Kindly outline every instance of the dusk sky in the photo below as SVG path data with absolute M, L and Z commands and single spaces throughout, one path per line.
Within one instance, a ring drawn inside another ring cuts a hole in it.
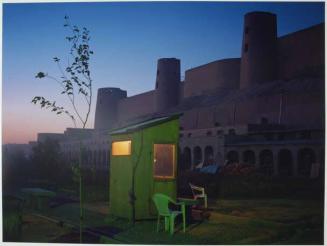
M 72 24 L 90 29 L 91 35 L 90 47 L 94 52 L 91 63 L 94 93 L 92 112 L 87 126 L 93 128 L 97 88 L 105 87 L 119 87 L 127 91 L 129 96 L 154 89 L 157 59 L 165 57 L 175 57 L 181 59 L 182 77 L 186 70 L 218 59 L 240 57 L 244 13 L 252 11 L 268 11 L 277 14 L 278 22 L 278 37 L 319 23 L 324 22 L 324 3 L 283 3 L 279 2 L 269 3 L 198 2 L 160 3 L 147 2 L 139 3 L 108 3 L 45 3 L 23 4 L 3 4 L 3 85 L 2 90 L 3 104 L 3 143 L 24 143 L 35 140 L 38 132 L 63 132 L 65 128 L 74 126 L 66 116 L 58 116 L 30 103 L 34 96 L 43 96 L 64 106 L 69 104 L 65 97 L 60 96 L 60 89 L 54 82 L 45 79 L 41 80 L 34 78 L 37 72 L 43 71 L 56 76 L 59 72 L 52 58 L 58 57 L 65 61 L 68 56 L 69 47 L 65 38 L 69 33 L 63 25 L 65 15 L 69 16 Z

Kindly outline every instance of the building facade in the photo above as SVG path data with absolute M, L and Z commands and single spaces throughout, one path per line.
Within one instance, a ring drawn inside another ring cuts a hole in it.
M 163 58 L 158 60 L 156 79 L 153 90 L 127 98 L 127 92 L 119 88 L 102 88 L 98 90 L 94 129 L 84 135 L 83 140 L 86 150 L 85 167 L 94 166 L 100 170 L 108 170 L 110 151 L 110 129 L 118 128 L 136 122 L 163 115 L 182 113 L 180 121 L 180 137 L 179 144 L 180 166 L 185 169 L 192 169 L 200 163 L 207 165 L 213 164 L 224 165 L 229 162 L 238 162 L 250 164 L 263 169 L 270 175 L 299 176 L 317 176 L 324 164 L 324 107 L 325 73 L 324 22 L 277 38 L 277 15 L 266 12 L 252 12 L 244 15 L 243 38 L 240 57 L 219 60 L 187 70 L 181 81 L 180 60 L 175 58 Z M 60 141 L 64 151 L 69 158 L 77 157 L 79 149 L 78 139 L 74 138 L 77 134 L 68 129 L 64 134 L 64 139 Z

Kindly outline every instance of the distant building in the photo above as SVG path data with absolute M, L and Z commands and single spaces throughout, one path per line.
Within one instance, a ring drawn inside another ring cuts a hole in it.
M 59 133 L 38 133 L 37 136 L 37 142 L 44 142 L 48 139 L 54 140 L 59 142 L 63 140 L 64 139 L 64 135 Z
M 33 145 L 29 143 L 30 144 L 7 144 L 3 145 L 2 154 L 5 155 L 10 156 L 14 155 L 21 154 L 26 158 L 27 158 L 31 155 L 32 151 L 32 147 Z
M 180 122 L 179 154 L 182 168 L 189 169 L 202 162 L 206 165 L 214 163 L 221 165 L 230 162 L 241 162 L 261 167 L 268 175 L 301 176 L 312 176 L 312 170 L 318 170 L 324 166 L 324 105 L 325 77 L 324 23 L 313 26 L 281 37 L 277 37 L 276 14 L 264 12 L 251 12 L 244 16 L 243 39 L 241 50 L 241 57 L 219 60 L 187 70 L 185 74 L 185 79 L 181 82 L 180 60 L 173 58 L 158 59 L 155 89 L 132 97 L 127 97 L 127 92 L 118 88 L 102 88 L 98 90 L 94 130 L 87 130 L 83 141 L 86 148 L 85 167 L 94 165 L 101 170 L 108 170 L 110 151 L 110 142 L 108 130 L 121 127 L 125 125 L 158 116 L 179 113 L 183 113 Z M 78 139 L 74 138 L 77 134 L 68 129 L 64 134 L 61 145 L 68 158 L 77 158 L 79 149 Z

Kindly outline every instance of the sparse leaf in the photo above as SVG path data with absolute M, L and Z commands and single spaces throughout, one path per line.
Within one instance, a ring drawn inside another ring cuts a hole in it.
M 38 78 L 42 78 L 46 76 L 44 72 L 38 72 L 36 76 L 34 77 Z

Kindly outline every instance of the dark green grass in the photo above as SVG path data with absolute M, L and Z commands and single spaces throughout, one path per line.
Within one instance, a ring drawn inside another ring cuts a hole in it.
M 177 231 L 172 237 L 168 233 L 162 232 L 156 233 L 156 225 L 155 221 L 138 222 L 134 227 L 115 236 L 116 239 L 123 240 L 129 243 L 142 244 L 247 244 L 323 244 L 323 203 L 316 201 L 293 200 L 281 199 L 266 199 L 262 200 L 217 200 L 211 203 L 212 212 L 209 220 L 188 227 L 185 235 L 179 226 Z
M 68 233 L 70 233 L 71 230 L 65 227 L 61 227 L 54 223 L 37 217 L 29 215 L 24 215 L 23 218 L 22 236 L 21 241 L 24 242 L 49 242 L 55 239 L 56 238 Z
M 138 221 L 134 226 L 127 220 L 104 215 L 95 211 L 85 209 L 85 214 L 84 227 L 101 226 L 108 226 L 117 227 L 123 230 L 121 233 L 117 234 L 112 239 L 101 237 L 101 242 L 111 243 L 138 244 L 252 244 L 323 244 L 323 202 L 303 200 L 271 199 L 260 199 L 258 200 L 219 200 L 211 201 L 209 205 L 211 209 L 211 215 L 209 219 L 204 221 L 187 226 L 186 233 L 183 232 L 180 224 L 177 224 L 175 235 L 171 235 L 163 231 L 163 223 L 162 221 L 160 233 L 156 233 L 156 220 Z M 62 219 L 64 221 L 69 221 L 78 225 L 79 221 L 79 206 L 77 202 L 76 204 L 68 204 L 49 210 L 46 215 Z M 35 228 L 28 233 L 41 234 L 42 241 L 47 239 L 43 236 L 50 232 L 45 232 L 46 227 L 39 231 L 37 229 L 38 225 L 34 225 Z
M 62 221 L 74 224 L 79 224 L 80 213 L 79 204 L 80 203 L 74 203 L 70 204 L 67 204 L 57 207 L 53 209 L 48 209 L 47 211 L 43 211 L 42 214 L 46 216 L 52 217 Z M 89 227 L 96 226 L 100 226 L 105 224 L 105 216 L 103 216 L 103 214 L 88 210 L 89 209 L 84 209 L 83 218 L 84 216 L 84 225 Z

